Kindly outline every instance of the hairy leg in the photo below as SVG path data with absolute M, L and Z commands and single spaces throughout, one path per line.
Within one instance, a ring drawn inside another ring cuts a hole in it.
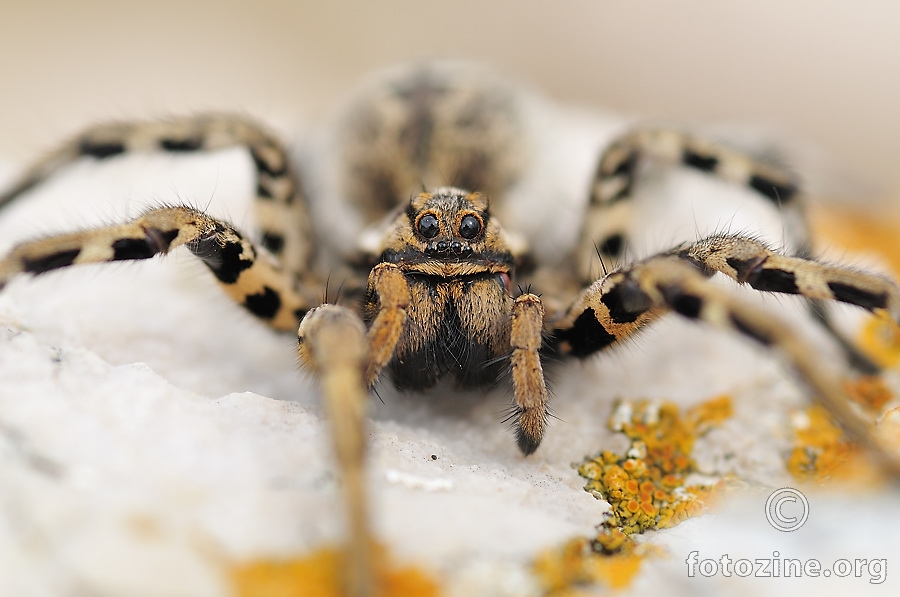
M 259 124 L 245 117 L 225 114 L 204 114 L 149 122 L 111 123 L 91 127 L 48 154 L 23 174 L 15 185 L 0 195 L 0 207 L 12 201 L 76 160 L 86 157 L 103 160 L 134 152 L 161 151 L 171 153 L 206 152 L 239 146 L 246 147 L 254 163 L 256 174 L 256 185 L 254 206 L 261 231 L 260 243 L 280 259 L 288 271 L 301 272 L 308 268 L 312 257 L 314 239 L 305 198 L 286 151 L 279 141 Z
M 513 306 L 510 340 L 512 351 L 510 359 L 510 365 L 514 396 L 514 423 L 518 447 L 526 455 L 533 453 L 541 442 L 547 423 L 548 414 L 547 407 L 549 397 L 539 353 L 542 342 L 542 332 L 544 309 L 538 296 L 528 293 L 517 297 Z
M 343 581 L 346 594 L 352 597 L 366 597 L 374 593 L 373 544 L 365 491 L 366 411 L 368 396 L 363 378 L 368 356 L 365 326 L 358 316 L 348 309 L 334 305 L 323 305 L 310 311 L 301 323 L 298 331 L 299 351 L 302 360 L 319 377 L 331 426 L 333 443 L 344 486 L 345 506 L 348 516 L 349 536 L 344 549 Z
M 853 439 L 872 448 L 886 466 L 896 473 L 900 471 L 900 460 L 886 452 L 874 439 L 871 424 L 853 409 L 843 391 L 839 375 L 820 360 L 819 351 L 786 323 L 768 311 L 743 301 L 710 283 L 693 261 L 681 255 L 662 254 L 610 274 L 585 290 L 568 311 L 554 326 L 554 335 L 549 347 L 561 353 L 584 357 L 629 337 L 664 313 L 673 312 L 690 319 L 696 319 L 745 336 L 781 355 L 816 398 L 835 418 Z M 896 302 L 897 291 L 895 286 L 887 303 Z
M 798 184 L 790 173 L 754 159 L 740 152 L 673 129 L 636 129 L 614 140 L 602 155 L 597 167 L 578 248 L 578 270 L 584 283 L 592 281 L 591 270 L 597 251 L 608 262 L 613 262 L 621 257 L 628 241 L 627 234 L 634 215 L 631 199 L 641 163 L 649 159 L 671 165 L 689 168 L 750 189 L 782 211 L 789 225 L 788 232 L 804 254 L 808 249 L 808 232 L 802 209 Z
M 635 130 L 616 139 L 602 155 L 596 171 L 587 212 L 578 247 L 578 270 L 584 284 L 593 281 L 591 273 L 596 253 L 607 264 L 620 260 L 628 243 L 627 234 L 634 216 L 631 198 L 641 164 L 647 160 L 692 169 L 748 189 L 778 209 L 785 223 L 785 232 L 793 245 L 796 257 L 807 258 L 812 254 L 810 235 L 804 212 L 803 198 L 798 181 L 788 170 L 755 159 L 742 152 L 674 130 L 648 128 Z M 834 327 L 826 304 L 818 298 L 810 298 L 808 305 L 813 317 L 842 347 L 848 363 L 861 373 L 874 374 L 880 369 Z
M 292 330 L 313 303 L 303 293 L 319 292 L 320 283 L 312 277 L 301 278 L 299 286 L 295 276 L 285 271 L 271 255 L 260 252 L 231 225 L 189 207 L 171 206 L 152 209 L 132 221 L 122 224 L 57 235 L 19 244 L 0 260 L 0 289 L 17 274 L 42 274 L 56 269 L 80 264 L 147 259 L 184 245 L 210 269 L 226 293 L 256 317 L 277 330 Z

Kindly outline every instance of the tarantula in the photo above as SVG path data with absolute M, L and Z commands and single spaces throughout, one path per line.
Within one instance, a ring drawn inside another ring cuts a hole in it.
M 255 164 L 258 243 L 230 224 L 184 204 L 155 207 L 132 221 L 20 243 L 0 260 L 0 288 L 18 274 L 37 274 L 84 263 L 147 259 L 183 245 L 207 266 L 226 293 L 262 322 L 278 330 L 297 330 L 302 361 L 320 376 L 345 484 L 354 539 L 348 543 L 347 589 L 356 596 L 369 593 L 371 570 L 366 509 L 363 498 L 364 417 L 367 391 L 385 373 L 399 389 L 425 390 L 447 376 L 463 387 L 483 387 L 508 375 L 513 391 L 512 420 L 519 448 L 526 455 L 536 451 L 547 428 L 549 396 L 544 371 L 546 364 L 566 357 L 585 358 L 625 340 L 669 311 L 731 330 L 781 352 L 801 378 L 856 438 L 869 442 L 869 425 L 848 407 L 835 374 L 816 360 L 816 351 L 764 309 L 742 301 L 706 280 L 717 272 L 760 291 L 801 295 L 812 301 L 839 301 L 900 317 L 900 293 L 892 280 L 812 260 L 803 219 L 799 185 L 787 171 L 733 150 L 674 130 L 638 128 L 622 132 L 596 158 L 596 169 L 576 223 L 578 234 L 561 252 L 542 240 L 517 190 L 529 167 L 530 104 L 526 94 L 489 74 L 444 65 L 426 65 L 383 76 L 347 105 L 326 142 L 331 160 L 311 154 L 295 161 L 278 139 L 252 120 L 232 115 L 206 115 L 141 123 L 118 123 L 91 127 L 32 168 L 0 198 L 2 207 L 71 162 L 85 157 L 106 160 L 133 151 L 197 152 L 245 146 Z M 795 246 L 792 255 L 779 254 L 757 239 L 741 234 L 715 234 L 632 263 L 623 260 L 634 213 L 631 197 L 647 160 L 695 170 L 748 188 L 783 211 Z M 342 305 L 319 303 L 329 276 L 343 278 Z M 621 263 L 596 281 L 591 273 L 598 253 L 604 263 Z M 856 363 L 865 361 L 844 343 Z

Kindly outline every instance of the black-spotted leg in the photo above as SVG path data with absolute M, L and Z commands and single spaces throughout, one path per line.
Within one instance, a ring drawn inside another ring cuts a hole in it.
M 19 244 L 0 259 L 0 289 L 17 274 L 41 274 L 64 267 L 90 263 L 146 259 L 184 245 L 210 269 L 226 293 L 256 317 L 275 329 L 294 330 L 298 322 L 313 304 L 303 293 L 319 292 L 319 282 L 311 278 L 301 279 L 299 286 L 295 276 L 285 271 L 271 255 L 260 252 L 231 225 L 189 207 L 169 206 L 150 210 L 128 223 L 57 235 Z
M 801 295 L 810 299 L 842 302 L 861 307 L 869 311 L 884 310 L 900 324 L 900 288 L 891 280 L 885 277 L 847 267 L 822 263 L 806 259 L 778 254 L 761 241 L 737 235 L 714 235 L 671 252 L 696 264 L 703 270 L 713 270 L 723 273 L 738 282 L 762 291 Z
M 900 301 L 896 284 L 887 278 L 845 267 L 829 265 L 801 258 L 781 255 L 773 251 L 760 241 L 736 235 L 715 235 L 675 252 L 707 268 L 724 273 L 740 283 L 746 283 L 757 290 L 801 295 L 807 298 L 808 305 L 813 317 L 840 345 L 849 364 L 860 373 L 871 375 L 879 372 L 880 368 L 864 354 L 842 333 L 833 324 L 827 310 L 827 301 L 839 301 L 859 306 L 868 310 L 886 309 L 896 321 L 900 318 Z
M 615 263 L 620 259 L 628 242 L 627 233 L 632 223 L 633 207 L 630 201 L 639 167 L 645 160 L 650 159 L 674 166 L 684 166 L 750 189 L 772 203 L 784 213 L 788 233 L 804 255 L 808 249 L 808 233 L 800 199 L 798 183 L 789 172 L 758 161 L 738 151 L 670 129 L 639 129 L 623 135 L 612 142 L 601 156 L 593 181 L 584 225 L 582 229 L 577 253 L 579 273 L 584 284 L 593 281 L 592 270 L 598 249 L 606 263 Z
M 633 206 L 630 201 L 640 165 L 646 160 L 653 160 L 674 166 L 686 167 L 751 190 L 779 210 L 785 223 L 785 230 L 794 247 L 796 257 L 806 258 L 811 255 L 810 238 L 800 187 L 794 175 L 785 169 L 764 163 L 738 151 L 672 129 L 639 129 L 626 134 L 612 142 L 601 157 L 593 181 L 589 203 L 577 253 L 579 273 L 584 284 L 591 282 L 595 256 L 598 251 L 605 263 L 614 263 L 621 259 L 628 241 L 627 232 L 632 224 Z M 833 325 L 826 306 L 817 298 L 809 298 L 808 305 L 813 317 L 842 347 L 848 363 L 861 373 L 876 374 L 880 369 Z
M 743 301 L 710 283 L 694 263 L 678 255 L 664 254 L 635 264 L 610 274 L 585 290 L 568 311 L 556 324 L 550 348 L 564 354 L 585 357 L 612 344 L 623 340 L 667 312 L 673 312 L 689 319 L 701 320 L 717 327 L 737 332 L 781 354 L 817 399 L 845 429 L 850 437 L 873 450 L 890 469 L 900 473 L 900 461 L 877 444 L 873 434 L 873 426 L 852 408 L 837 373 L 819 363 L 819 351 L 786 323 L 765 310 Z
M 128 153 L 158 151 L 177 153 L 212 151 L 238 146 L 246 147 L 255 165 L 256 185 L 254 207 L 261 233 L 260 241 L 264 247 L 279 258 L 288 271 L 299 272 L 308 270 L 312 256 L 314 239 L 305 198 L 286 151 L 279 141 L 259 124 L 243 116 L 222 114 L 206 114 L 148 122 L 102 124 L 88 129 L 47 155 L 21 176 L 15 185 L 0 196 L 0 208 L 76 160 L 86 157 L 104 160 Z
M 326 304 L 311 310 L 303 320 L 298 330 L 299 354 L 304 363 L 316 373 L 321 385 L 332 430 L 333 443 L 344 486 L 345 505 L 348 514 L 349 536 L 345 546 L 342 580 L 346 594 L 352 597 L 369 597 L 376 591 L 372 548 L 373 544 L 365 493 L 366 409 L 368 398 L 364 376 L 368 358 L 368 348 L 365 325 L 355 313 L 343 307 Z

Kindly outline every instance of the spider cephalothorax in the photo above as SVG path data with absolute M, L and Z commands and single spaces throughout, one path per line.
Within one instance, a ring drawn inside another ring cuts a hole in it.
M 669 312 L 720 327 L 776 350 L 855 437 L 874 446 L 869 423 L 848 406 L 836 373 L 819 361 L 816 348 L 771 313 L 707 282 L 717 272 L 760 291 L 800 295 L 812 301 L 841 301 L 900 319 L 900 291 L 893 280 L 810 259 L 798 185 L 790 173 L 736 151 L 678 131 L 649 129 L 620 132 L 595 159 L 594 177 L 581 200 L 557 206 L 555 194 L 523 199 L 527 169 L 536 153 L 528 122 L 534 108 L 517 89 L 480 72 L 472 77 L 465 69 L 426 65 L 391 75 L 349 105 L 330 139 L 337 166 L 310 156 L 294 162 L 275 136 L 243 117 L 216 115 L 93 127 L 34 166 L 0 200 L 2 207 L 78 158 L 108 159 L 130 151 L 198 152 L 242 145 L 250 152 L 255 174 L 259 247 L 230 223 L 184 205 L 160 206 L 128 222 L 21 243 L 0 259 L 0 288 L 18 274 L 37 274 L 84 263 L 147 259 L 183 245 L 206 265 L 229 296 L 259 320 L 277 330 L 297 330 L 301 359 L 321 380 L 344 478 L 354 539 L 349 542 L 348 589 L 356 596 L 370 593 L 371 570 L 363 477 L 365 397 L 384 371 L 401 389 L 422 390 L 448 375 L 465 388 L 494 384 L 507 373 L 512 392 L 512 422 L 520 450 L 528 455 L 537 449 L 546 430 L 548 396 L 542 359 L 585 358 L 621 343 Z M 741 187 L 784 214 L 796 249 L 783 256 L 750 235 L 718 234 L 694 239 L 636 262 L 623 259 L 634 224 L 632 199 L 645 161 L 716 177 Z M 318 303 L 332 269 L 348 276 L 348 306 Z M 594 280 L 595 250 L 618 267 Z M 540 234 L 562 222 L 566 238 L 544 239 Z M 564 261 L 544 256 L 536 247 L 567 252 Z M 528 290 L 514 296 L 510 287 L 527 286 L 533 277 L 539 295 Z M 336 173 L 342 184 L 324 185 L 325 173 Z M 437 189 L 409 196 L 412 188 L 425 184 Z M 323 216 L 327 208 L 344 209 L 343 217 Z M 496 215 L 517 224 L 504 232 Z M 857 364 L 864 361 L 850 346 L 845 347 Z
M 454 188 L 441 188 L 432 193 L 422 193 L 412 199 L 404 211 L 398 214 L 380 252 L 379 262 L 396 266 L 406 281 L 411 299 L 406 311 L 406 321 L 402 338 L 398 343 L 389 366 L 395 385 L 402 389 L 424 389 L 430 387 L 442 376 L 450 374 L 463 386 L 477 386 L 494 382 L 506 364 L 504 357 L 509 353 L 510 322 L 514 302 L 509 293 L 515 260 L 503 239 L 503 233 L 496 219 L 491 217 L 483 195 Z M 379 309 L 377 293 L 371 291 L 366 295 L 365 308 L 366 320 L 373 321 Z

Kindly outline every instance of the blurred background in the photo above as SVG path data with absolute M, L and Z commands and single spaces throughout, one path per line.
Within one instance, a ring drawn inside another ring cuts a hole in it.
M 464 58 L 491 63 L 561 100 L 682 122 L 723 122 L 765 127 L 824 150 L 841 176 L 860 184 L 861 194 L 895 196 L 900 188 L 900 118 L 894 116 L 900 104 L 900 4 L 886 0 L 756 0 L 752 2 L 555 0 L 457 0 L 450 2 L 399 0 L 320 2 L 297 0 L 213 0 L 134 2 L 126 0 L 0 0 L 0 161 L 22 164 L 63 137 L 94 121 L 209 109 L 245 110 L 278 127 L 294 127 L 321 117 L 364 73 L 389 63 L 434 57 Z

